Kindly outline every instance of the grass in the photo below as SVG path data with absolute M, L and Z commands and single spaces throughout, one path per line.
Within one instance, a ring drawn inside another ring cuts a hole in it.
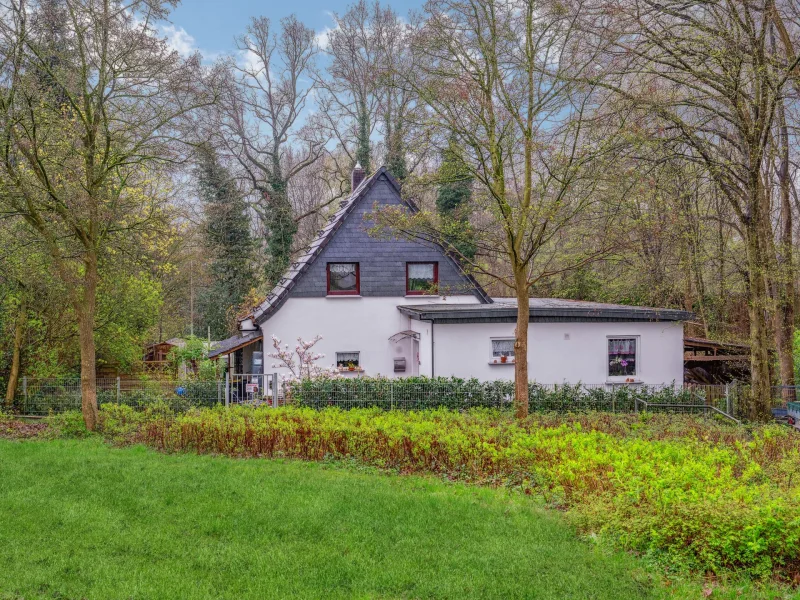
M 195 455 L 164 455 L 139 447 L 115 449 L 94 440 L 0 442 L 0 598 L 544 598 L 652 598 L 660 594 L 633 558 L 578 541 L 570 528 L 526 497 L 499 490 L 444 483 L 431 478 L 398 477 L 295 461 L 251 461 Z
M 683 415 L 538 414 L 518 423 L 499 411 L 475 409 L 465 413 L 450 410 L 404 411 L 313 409 L 292 407 L 277 409 L 230 408 L 206 409 L 177 414 L 162 406 L 138 412 L 128 407 L 104 405 L 98 425 L 104 436 L 120 443 L 140 442 L 160 451 L 299 459 L 317 461 L 334 458 L 406 473 L 430 474 L 483 485 L 510 487 L 544 499 L 548 506 L 560 509 L 584 535 L 598 537 L 661 562 L 674 571 L 739 575 L 765 581 L 774 577 L 800 585 L 800 481 L 794 476 L 800 463 L 800 436 L 779 425 L 744 427 Z M 79 414 L 65 419 L 61 431 L 76 431 L 83 426 Z

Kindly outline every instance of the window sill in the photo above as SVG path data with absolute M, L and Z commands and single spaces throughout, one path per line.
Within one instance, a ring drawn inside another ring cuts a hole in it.
M 352 295 L 348 294 L 329 294 L 324 297 L 327 299 L 358 299 L 363 297 L 359 294 L 355 295 L 357 294 Z
M 499 361 L 492 361 L 488 362 L 489 366 L 511 366 L 515 365 L 515 361 L 508 361 L 504 363 Z
M 364 369 L 362 368 L 356 368 L 352 370 L 348 368 L 339 368 L 337 369 L 340 374 L 344 374 L 348 373 L 359 374 L 364 373 Z
M 607 379 L 606 382 L 607 385 L 640 385 L 644 383 L 644 381 L 639 379 L 633 378 L 628 378 L 628 380 L 624 379 L 618 379 Z

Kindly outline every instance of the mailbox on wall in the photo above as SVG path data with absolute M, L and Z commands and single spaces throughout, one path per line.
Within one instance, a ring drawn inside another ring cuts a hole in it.
M 394 372 L 406 372 L 406 358 L 394 358 Z

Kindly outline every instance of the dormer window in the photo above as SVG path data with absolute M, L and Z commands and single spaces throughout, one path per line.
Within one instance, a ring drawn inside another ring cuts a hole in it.
M 414 295 L 435 294 L 438 290 L 438 263 L 432 262 L 427 263 L 409 262 L 406 266 L 407 281 L 406 292 L 407 295 Z
M 327 263 L 327 295 L 360 295 L 360 280 L 359 263 Z

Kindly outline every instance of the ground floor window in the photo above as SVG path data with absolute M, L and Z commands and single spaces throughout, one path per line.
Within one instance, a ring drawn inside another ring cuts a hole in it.
M 637 357 L 637 337 L 616 337 L 608 339 L 608 375 L 612 377 L 626 377 L 635 376 L 637 373 L 636 361 Z
M 501 339 L 492 339 L 492 358 L 501 358 L 504 356 L 508 358 L 513 358 L 515 354 L 514 350 L 515 342 L 515 338 L 507 338 Z
M 360 368 L 360 352 L 354 351 L 348 352 L 336 352 L 336 366 L 340 368 L 348 368 L 352 367 L 356 368 Z

